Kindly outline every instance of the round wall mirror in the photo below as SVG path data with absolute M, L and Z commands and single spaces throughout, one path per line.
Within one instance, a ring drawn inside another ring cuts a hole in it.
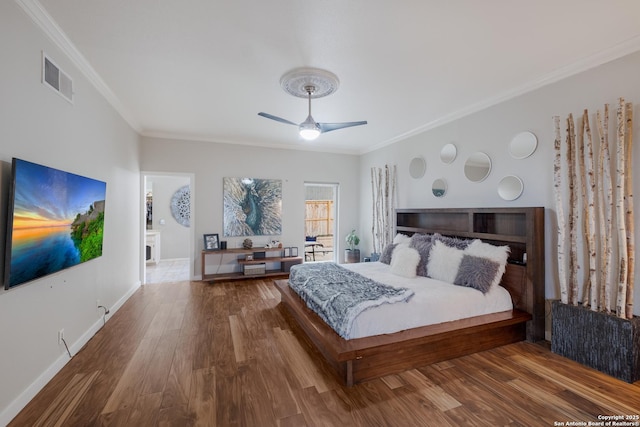
M 515 199 L 519 198 L 523 191 L 523 183 L 521 179 L 516 176 L 511 175 L 505 177 L 499 182 L 498 187 L 498 193 L 501 198 L 508 201 L 517 200 Z
M 445 180 L 441 178 L 435 180 L 432 185 L 432 192 L 435 197 L 443 197 L 446 193 L 447 189 L 447 185 Z
M 420 157 L 416 157 L 411 160 L 409 167 L 409 173 L 412 178 L 418 179 L 423 177 L 426 170 L 426 162 L 424 158 Z
M 475 182 L 480 182 L 484 180 L 489 174 L 491 169 L 491 161 L 489 157 L 486 153 L 482 152 L 477 152 L 468 157 L 465 163 L 464 170 L 465 175 L 470 181 Z
M 514 158 L 519 159 L 523 159 L 528 157 L 533 154 L 537 147 L 537 137 L 531 132 L 526 131 L 519 133 L 513 137 L 509 145 L 509 149 L 510 155 Z
M 452 163 L 455 159 L 457 155 L 457 149 L 455 145 L 451 143 L 449 143 L 442 147 L 440 154 L 440 158 L 443 163 L 448 164 Z

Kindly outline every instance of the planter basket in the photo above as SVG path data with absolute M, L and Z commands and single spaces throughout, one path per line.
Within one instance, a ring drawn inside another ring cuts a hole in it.
M 631 383 L 640 380 L 640 316 L 629 319 L 620 318 L 614 315 L 593 311 L 584 307 L 565 304 L 555 300 L 552 305 L 552 337 L 551 350 L 555 353 L 573 360 L 624 381 Z

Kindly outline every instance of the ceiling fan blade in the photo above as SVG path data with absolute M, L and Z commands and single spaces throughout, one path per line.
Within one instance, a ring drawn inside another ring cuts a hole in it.
M 296 126 L 299 126 L 299 124 L 290 121 L 264 112 L 259 112 L 258 115 L 269 119 L 274 120 L 279 122 Z
M 329 132 L 331 131 L 354 126 L 366 125 L 368 121 L 358 121 L 356 122 L 331 123 L 317 123 L 323 133 Z

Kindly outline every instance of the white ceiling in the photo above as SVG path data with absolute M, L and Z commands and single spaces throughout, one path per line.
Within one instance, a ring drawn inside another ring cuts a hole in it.
M 181 0 L 16 0 L 59 44 L 137 131 L 144 135 L 337 152 L 363 153 L 640 49 L 640 0 L 461 0 L 453 1 L 431 0 L 400 1 L 374 0 Z M 323 122 L 368 120 L 369 124 L 324 134 L 312 143 L 300 140 L 296 128 L 257 116 L 260 110 L 298 123 L 306 119 L 306 100 L 286 94 L 279 85 L 280 76 L 296 67 L 319 67 L 337 74 L 341 82 L 337 93 L 312 101 L 314 119 Z

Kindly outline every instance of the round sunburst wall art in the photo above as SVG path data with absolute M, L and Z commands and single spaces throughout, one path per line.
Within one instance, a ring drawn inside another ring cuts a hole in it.
M 171 199 L 170 206 L 171 212 L 175 220 L 180 224 L 186 227 L 190 227 L 190 188 L 187 184 L 177 190 L 173 195 Z

